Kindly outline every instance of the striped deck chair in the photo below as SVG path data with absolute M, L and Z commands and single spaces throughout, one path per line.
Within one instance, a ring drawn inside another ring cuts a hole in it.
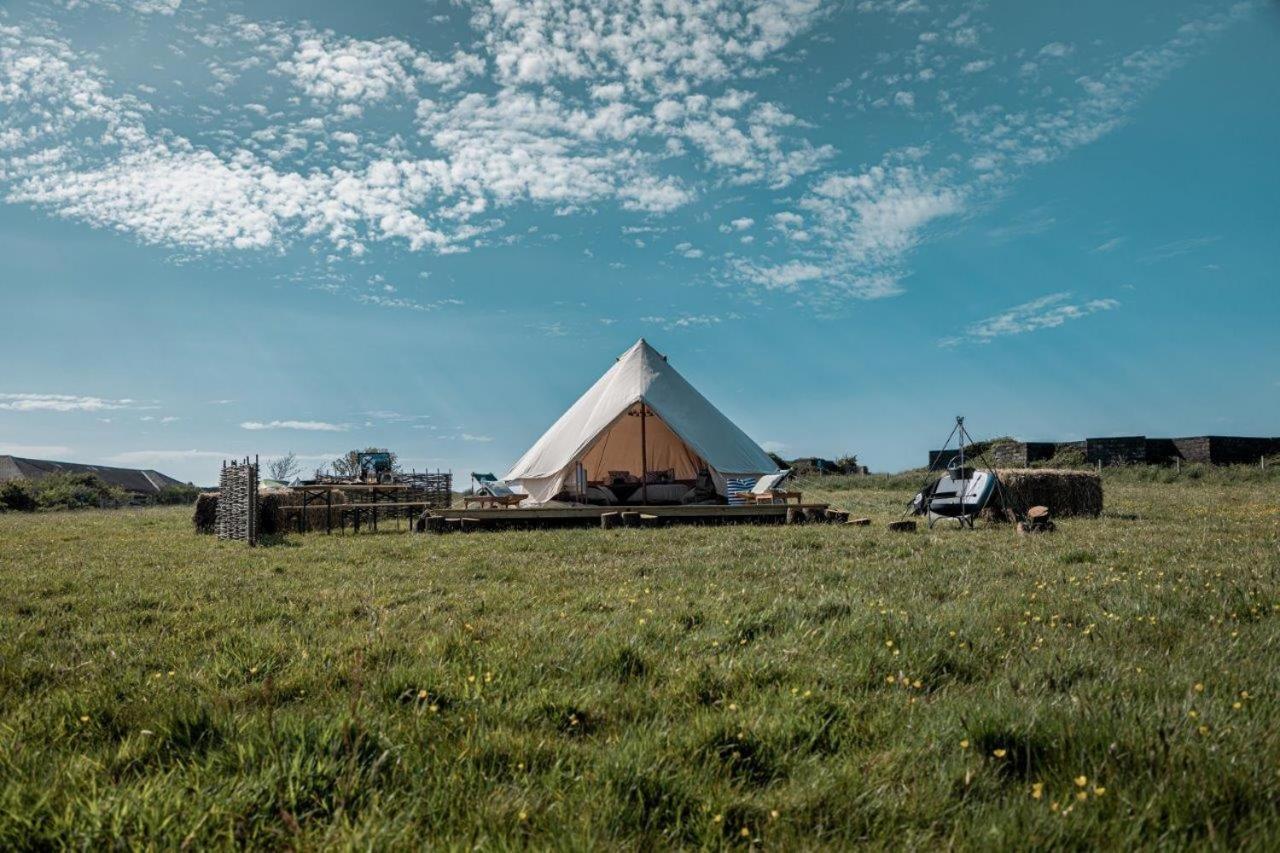
M 742 506 L 747 504 L 748 500 L 745 495 L 751 492 L 758 478 L 754 477 L 744 477 L 740 478 L 726 478 L 726 496 L 730 506 Z

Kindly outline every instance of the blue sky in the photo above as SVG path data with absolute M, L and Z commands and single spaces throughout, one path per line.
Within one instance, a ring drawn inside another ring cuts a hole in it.
M 149 467 L 206 484 L 225 455 L 297 453 L 309 467 L 352 446 L 388 445 L 411 467 L 502 471 L 636 338 L 644 336 L 753 438 L 785 455 L 856 453 L 877 471 L 917 465 L 963 412 L 975 434 L 1047 439 L 1124 434 L 1280 433 L 1279 263 L 1280 4 L 1269 2 L 1012 3 L 921 0 L 698 2 L 221 3 L 186 0 L 15 1 L 0 6 L 0 280 L 6 319 L 0 339 L 0 452 Z

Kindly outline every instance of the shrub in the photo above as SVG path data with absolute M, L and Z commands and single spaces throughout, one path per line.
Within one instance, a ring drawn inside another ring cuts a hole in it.
M 160 505 L 190 505 L 194 504 L 201 490 L 191 484 L 176 484 L 163 487 L 153 499 L 154 503 Z
M 129 494 L 122 489 L 108 484 L 95 474 L 86 472 L 53 474 L 32 483 L 38 509 L 72 509 L 117 507 L 129 503 Z
M 34 511 L 37 504 L 33 485 L 30 481 L 14 480 L 0 484 L 0 511 Z

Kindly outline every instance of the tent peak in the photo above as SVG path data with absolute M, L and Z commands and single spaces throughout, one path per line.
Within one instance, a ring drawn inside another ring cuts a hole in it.
M 650 352 L 664 362 L 667 362 L 667 356 L 661 353 L 645 338 L 641 337 L 621 357 L 625 357 L 634 353 L 641 353 Z

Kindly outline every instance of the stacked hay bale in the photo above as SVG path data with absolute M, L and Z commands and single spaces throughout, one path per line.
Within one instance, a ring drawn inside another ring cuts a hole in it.
M 983 515 L 987 519 L 1003 518 L 1005 508 L 1021 513 L 1034 506 L 1043 506 L 1055 517 L 1100 515 L 1103 508 L 1103 493 L 1101 479 L 1096 472 L 1062 469 L 996 469 L 1002 488 L 996 491 Z M 1007 506 L 1001 503 L 1002 496 L 1007 498 Z
M 195 504 L 192 521 L 197 533 L 206 534 L 213 534 L 215 530 L 218 496 L 218 492 L 202 492 L 198 496 Z
M 275 535 L 297 529 L 297 519 L 302 502 L 301 495 L 288 489 L 267 488 L 260 490 L 258 503 L 259 515 L 258 532 L 265 535 Z M 198 495 L 193 515 L 193 525 L 197 533 L 210 534 L 215 533 L 218 492 L 205 492 Z M 326 507 L 323 501 L 317 503 L 313 501 L 307 507 L 307 523 L 310 530 L 324 530 L 326 526 Z M 348 502 L 347 496 L 340 491 L 333 491 L 334 521 L 335 526 L 339 523 L 338 506 Z
M 289 489 L 277 488 L 267 488 L 260 491 L 260 529 L 263 534 L 277 534 L 297 530 L 298 520 L 302 504 L 302 494 Z M 326 526 L 326 505 L 323 499 L 317 502 L 313 497 L 306 510 L 307 529 L 313 531 L 323 531 Z M 334 508 L 333 522 L 335 526 L 339 523 L 339 513 L 337 507 L 348 502 L 346 495 L 338 489 L 332 492 L 332 501 Z

